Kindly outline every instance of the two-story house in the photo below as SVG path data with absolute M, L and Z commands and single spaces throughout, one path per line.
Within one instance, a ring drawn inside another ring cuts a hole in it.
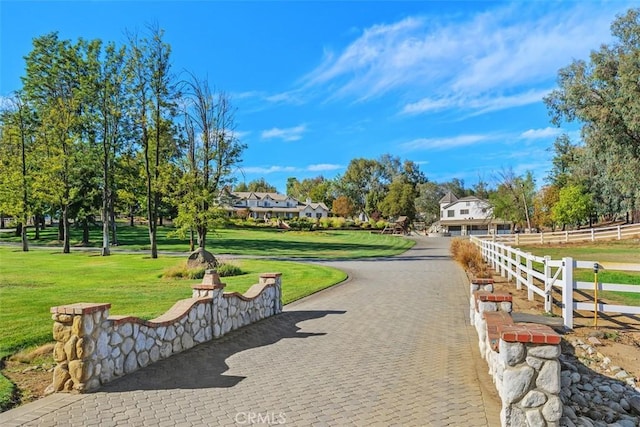
M 453 236 L 468 235 L 476 235 L 499 234 L 509 233 L 511 228 L 511 222 L 498 219 L 493 217 L 493 211 L 489 202 L 474 196 L 469 196 L 458 199 L 453 193 L 449 192 L 439 201 L 440 207 L 440 211 L 439 230 Z
M 292 197 L 278 193 L 256 192 L 230 192 L 227 197 L 232 201 L 228 204 L 227 209 L 231 216 L 242 210 L 247 211 L 250 217 L 257 219 L 279 218 L 286 219 L 290 219 L 295 217 L 324 218 L 328 216 L 329 210 L 324 203 L 313 203 L 309 198 L 303 203 Z

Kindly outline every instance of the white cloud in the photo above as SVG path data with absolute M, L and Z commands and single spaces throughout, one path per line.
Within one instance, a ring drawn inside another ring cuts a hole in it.
M 251 134 L 251 131 L 241 131 L 235 130 L 231 132 L 234 139 L 236 139 L 241 140 Z
M 296 141 L 301 139 L 303 134 L 306 130 L 306 125 L 300 125 L 295 127 L 289 128 L 274 128 L 267 130 L 262 131 L 261 136 L 262 139 L 281 139 L 285 141 Z
M 242 168 L 244 173 L 257 174 L 268 174 L 285 172 L 289 173 L 291 172 L 295 172 L 299 171 L 299 168 L 288 166 L 270 166 L 268 167 L 246 167 Z
M 315 164 L 313 165 L 309 165 L 306 169 L 309 171 L 332 171 L 337 170 L 342 168 L 343 166 L 336 164 Z
M 435 99 L 425 98 L 419 101 L 405 105 L 401 112 L 407 114 L 416 114 L 428 112 L 435 112 L 454 108 L 464 110 L 471 110 L 475 111 L 473 115 L 528 105 L 542 101 L 543 97 L 549 93 L 547 89 L 540 90 L 533 89 L 508 96 L 492 95 L 494 96 L 481 95 L 474 98 L 466 96 L 456 95 Z
M 559 128 L 547 127 L 542 129 L 530 129 L 522 133 L 520 136 L 523 139 L 543 139 L 552 138 L 556 137 L 562 133 L 562 130 Z
M 392 23 L 374 25 L 361 32 L 359 37 L 341 50 L 325 52 L 321 64 L 301 80 L 305 89 L 324 90 L 327 97 L 362 101 L 396 91 L 409 99 L 413 97 L 416 101 L 406 103 L 401 112 L 414 114 L 461 108 L 475 110 L 478 114 L 540 102 L 548 90 L 542 90 L 540 86 L 547 88 L 553 85 L 559 69 L 567 65 L 575 58 L 586 58 L 591 50 L 610 40 L 610 23 L 628 5 L 612 2 L 536 2 L 516 4 L 493 3 L 491 8 L 479 13 L 444 16 L 414 16 Z
M 485 142 L 495 138 L 487 135 L 475 135 L 471 134 L 469 135 L 461 135 L 452 137 L 438 138 L 420 138 L 401 144 L 401 147 L 409 151 L 428 150 L 443 150 L 465 146 L 473 145 L 479 143 Z

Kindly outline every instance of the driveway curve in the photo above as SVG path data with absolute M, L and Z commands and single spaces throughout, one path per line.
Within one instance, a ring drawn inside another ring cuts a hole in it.
M 95 393 L 80 395 L 56 394 L 0 415 L 0 424 L 50 426 L 76 425 L 231 426 L 246 425 L 344 426 L 499 426 L 500 403 L 477 349 L 477 337 L 468 320 L 469 286 L 464 272 L 449 257 L 449 239 L 415 236 L 416 246 L 401 255 L 384 259 L 318 262 L 345 270 L 350 276 L 346 282 L 285 306 L 282 314 L 230 333 L 221 339 L 203 344 L 108 384 Z

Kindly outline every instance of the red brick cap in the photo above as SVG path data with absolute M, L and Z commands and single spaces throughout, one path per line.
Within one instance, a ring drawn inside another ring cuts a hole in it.
M 486 322 L 487 335 L 492 349 L 498 352 L 498 345 L 500 337 L 500 331 L 502 327 L 509 325 L 514 325 L 513 319 L 509 313 L 501 311 L 494 311 L 490 312 L 484 312 L 483 316 Z
M 546 325 L 527 323 L 518 323 L 520 324 L 508 325 L 502 325 L 499 329 L 501 339 L 507 342 L 515 342 L 526 343 L 543 344 L 558 345 L 561 341 L 561 336 L 555 332 L 552 328 Z
M 474 291 L 475 299 L 484 302 L 511 302 L 513 297 L 510 293 L 504 292 L 496 292 L 492 293 L 487 291 Z

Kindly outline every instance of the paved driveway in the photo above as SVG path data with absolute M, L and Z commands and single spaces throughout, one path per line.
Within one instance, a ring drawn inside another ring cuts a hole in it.
M 465 274 L 448 256 L 449 239 L 415 237 L 417 245 L 401 256 L 377 260 L 325 262 L 349 272 L 350 279 L 345 283 L 286 306 L 284 313 L 157 363 L 105 386 L 99 392 L 83 395 L 57 394 L 0 415 L 1 425 L 71 425 L 236 426 L 240 425 L 349 426 L 499 426 L 499 401 L 477 349 L 477 337 L 468 320 L 468 285 Z

